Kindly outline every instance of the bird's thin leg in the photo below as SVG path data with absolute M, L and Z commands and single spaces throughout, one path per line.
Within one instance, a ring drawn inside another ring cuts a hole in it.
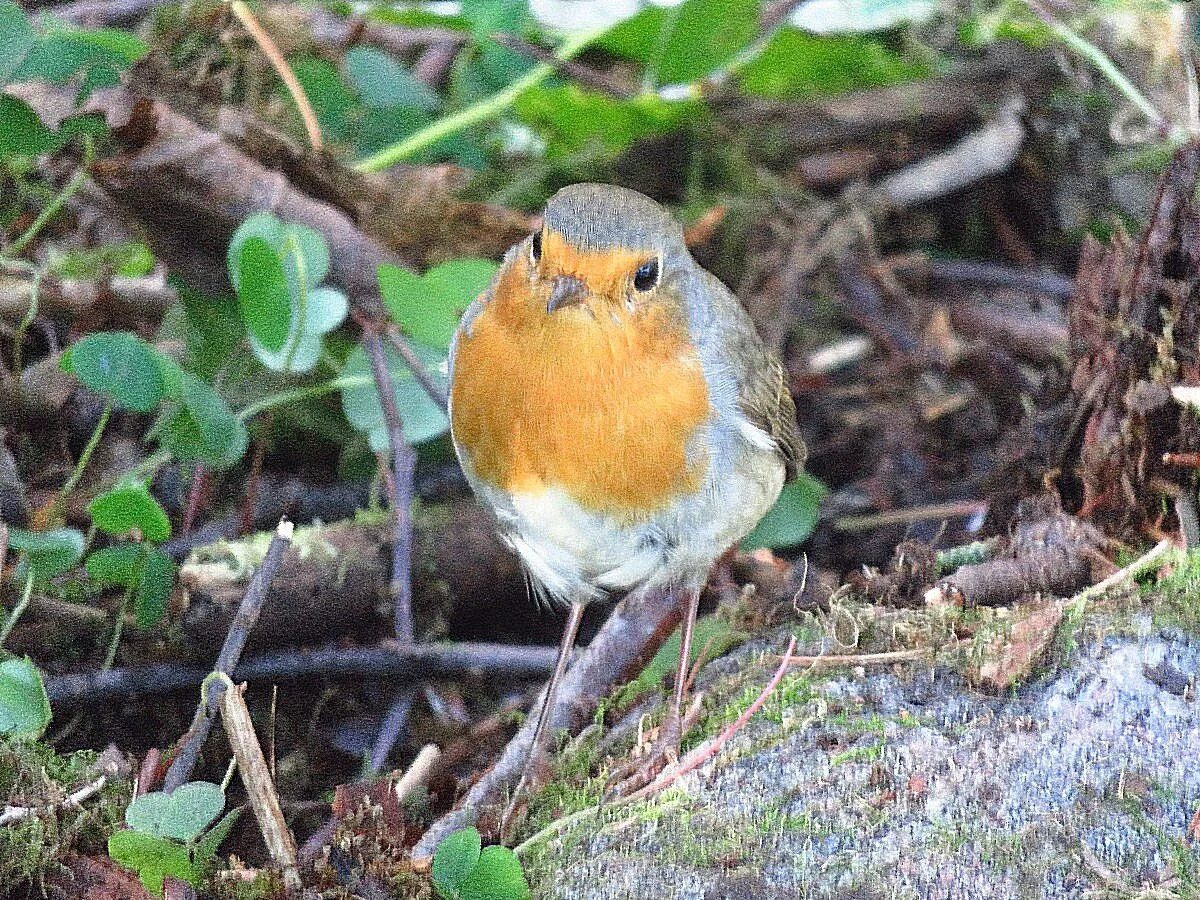
M 671 706 L 663 726 L 661 740 L 664 745 L 671 745 L 677 756 L 682 736 L 682 719 L 684 711 L 684 698 L 688 677 L 690 672 L 691 650 L 700 597 L 700 591 L 692 589 L 688 591 L 686 597 L 687 605 L 681 625 L 680 653 Z
M 535 781 L 536 770 L 547 753 L 548 729 L 550 714 L 554 706 L 557 691 L 573 651 L 577 634 L 586 605 L 580 601 L 571 604 L 563 633 L 554 671 L 545 690 L 528 756 L 520 779 L 502 819 L 502 830 L 506 827 L 529 785 Z

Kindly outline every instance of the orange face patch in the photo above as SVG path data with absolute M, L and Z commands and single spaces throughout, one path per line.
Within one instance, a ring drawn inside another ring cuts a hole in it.
M 707 385 L 677 309 L 661 300 L 630 312 L 623 302 L 630 274 L 647 256 L 628 250 L 580 251 L 548 231 L 543 240 L 542 279 L 531 277 L 529 257 L 518 255 L 500 276 L 493 297 L 458 341 L 451 394 L 453 435 L 479 478 L 513 493 L 536 492 L 558 487 L 586 509 L 633 519 L 662 507 L 675 497 L 698 486 L 706 461 L 687 459 L 687 442 L 709 416 Z M 586 282 L 594 295 L 582 307 L 546 312 L 543 286 L 554 274 L 572 274 Z

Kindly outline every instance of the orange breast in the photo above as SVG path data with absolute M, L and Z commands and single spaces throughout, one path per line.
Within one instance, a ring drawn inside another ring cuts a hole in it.
M 513 493 L 536 492 L 558 487 L 586 509 L 632 519 L 666 506 L 677 495 L 695 489 L 704 475 L 704 458 L 687 459 L 688 440 L 709 416 L 707 384 L 681 324 L 661 308 L 644 311 L 632 317 L 614 312 L 592 316 L 580 308 L 548 314 L 528 297 L 528 270 L 519 258 L 503 273 L 491 300 L 458 341 L 451 393 L 454 438 L 479 478 Z

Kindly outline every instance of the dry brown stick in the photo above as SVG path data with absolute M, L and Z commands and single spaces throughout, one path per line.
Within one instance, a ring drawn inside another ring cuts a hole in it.
M 230 0 L 230 8 L 234 15 L 252 37 L 284 84 L 297 107 L 303 122 L 311 148 L 318 153 L 322 150 L 323 143 L 317 116 L 302 86 L 288 63 L 270 35 L 263 27 L 243 0 Z
M 811 670 L 849 666 L 887 665 L 920 659 L 933 654 L 933 648 L 916 648 L 907 650 L 860 654 L 824 655 L 798 655 L 785 657 L 789 667 L 807 666 Z
M 543 679 L 553 671 L 557 648 L 552 646 L 526 646 L 475 643 L 419 644 L 404 647 L 392 642 L 365 648 L 341 647 L 285 651 L 254 657 L 237 666 L 231 676 L 239 680 L 285 681 L 306 678 L 340 679 L 390 678 L 412 683 L 431 678 L 489 678 L 506 681 Z M 48 676 L 46 686 L 52 705 L 58 708 L 119 698 L 159 695 L 197 687 L 211 671 L 201 667 L 168 663 L 111 669 L 106 671 Z
M 290 544 L 294 526 L 291 522 L 284 520 L 279 524 L 258 570 L 250 582 L 214 667 L 214 671 L 228 676 L 236 667 L 267 596 L 272 581 L 287 548 Z M 192 724 L 182 741 L 181 750 L 172 762 L 164 778 L 164 790 L 171 791 L 188 781 L 196 764 L 202 744 L 210 731 L 221 690 L 220 685 L 214 684 L 208 689 L 197 708 Z
M 637 592 L 618 605 L 587 648 L 567 671 L 550 714 L 549 727 L 554 731 L 566 730 L 573 735 L 589 721 L 601 697 L 640 671 L 679 623 L 682 611 L 680 597 L 673 591 Z M 427 868 L 440 841 L 451 832 L 470 825 L 482 826 L 481 831 L 491 830 L 496 824 L 505 793 L 515 785 L 520 776 L 527 758 L 536 725 L 536 717 L 529 717 L 507 746 L 498 762 L 470 790 L 457 808 L 436 822 L 422 837 L 413 850 L 414 867 Z
M 60 802 L 47 806 L 18 806 L 6 805 L 0 813 L 0 826 L 7 826 L 24 820 L 30 817 L 47 815 L 57 810 L 77 809 L 88 799 L 100 792 L 108 782 L 109 778 L 108 774 L 103 774 L 70 794 Z
M 949 195 L 979 180 L 1006 171 L 1016 159 L 1025 138 L 1025 131 L 1019 115 L 1025 105 L 1021 96 L 1013 96 L 1007 101 L 994 119 L 979 130 L 969 134 L 948 150 L 916 162 L 884 178 L 875 189 L 876 196 L 889 206 L 903 209 Z
M 510 50 L 543 63 L 551 63 L 559 73 L 587 87 L 601 91 L 619 99 L 628 99 L 634 96 L 634 91 L 606 73 L 593 68 L 575 60 L 560 60 L 552 50 L 526 40 L 518 35 L 503 33 L 499 33 L 491 36 L 497 43 Z
M 219 679 L 225 684 L 219 700 L 222 720 L 243 783 L 267 850 L 272 860 L 281 870 L 287 890 L 296 891 L 302 887 L 297 867 L 297 850 L 294 838 L 284 818 L 278 794 L 243 696 L 245 684 L 236 687 L 227 675 L 222 674 Z

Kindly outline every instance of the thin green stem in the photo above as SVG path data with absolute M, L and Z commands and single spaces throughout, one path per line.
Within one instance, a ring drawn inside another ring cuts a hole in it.
M 357 162 L 354 168 L 361 172 L 374 172 L 383 170 L 410 157 L 440 140 L 467 128 L 498 116 L 513 103 L 522 93 L 539 84 L 555 72 L 555 64 L 543 63 L 530 69 L 526 74 L 498 92 L 458 111 L 442 118 L 416 133 Z M 555 52 L 555 59 L 561 62 L 575 57 L 588 45 L 606 33 L 610 26 L 569 37 Z
M 27 230 L 8 247 L 6 252 L 14 256 L 18 255 L 25 249 L 60 210 L 67 200 L 81 188 L 88 178 L 88 173 L 84 164 L 74 175 L 63 189 L 41 211 Z
M 1029 2 L 1030 7 L 1046 24 L 1065 45 L 1088 61 L 1150 121 L 1156 125 L 1162 126 L 1166 124 L 1162 113 L 1116 65 L 1101 49 L 1055 17 L 1044 10 L 1037 3 Z
M 132 592 L 132 588 L 127 588 L 121 598 L 116 614 L 116 618 L 105 659 L 101 671 L 107 671 L 112 667 L 115 661 L 123 631 L 125 617 Z
M 66 500 L 77 485 L 97 446 L 111 416 L 113 407 L 111 401 L 107 401 L 99 419 L 70 476 L 55 499 L 51 510 L 50 521 L 57 521 L 62 512 Z
M 293 234 L 289 234 L 286 240 L 286 251 L 293 257 L 296 269 L 296 279 L 298 302 L 295 310 L 294 329 L 294 337 L 289 333 L 290 342 L 286 350 L 283 366 L 284 371 L 290 370 L 294 359 L 294 355 L 306 328 L 308 289 L 308 282 L 306 261 Z
M 351 385 L 354 380 L 340 377 L 319 384 L 296 388 L 266 397 L 248 405 L 237 413 L 237 418 L 244 423 L 265 411 L 283 406 L 293 402 L 330 393 Z M 363 377 L 360 381 L 369 382 L 369 378 Z
M 0 647 L 2 647 L 13 628 L 29 604 L 32 595 L 33 581 L 32 567 L 25 581 L 22 597 L 5 621 L 3 627 L 0 631 Z
M 30 298 L 29 307 L 16 329 L 14 334 L 13 357 L 13 371 L 19 375 L 23 367 L 23 346 L 26 333 L 38 314 L 40 291 L 44 270 L 39 267 L 33 271 L 30 287 Z

